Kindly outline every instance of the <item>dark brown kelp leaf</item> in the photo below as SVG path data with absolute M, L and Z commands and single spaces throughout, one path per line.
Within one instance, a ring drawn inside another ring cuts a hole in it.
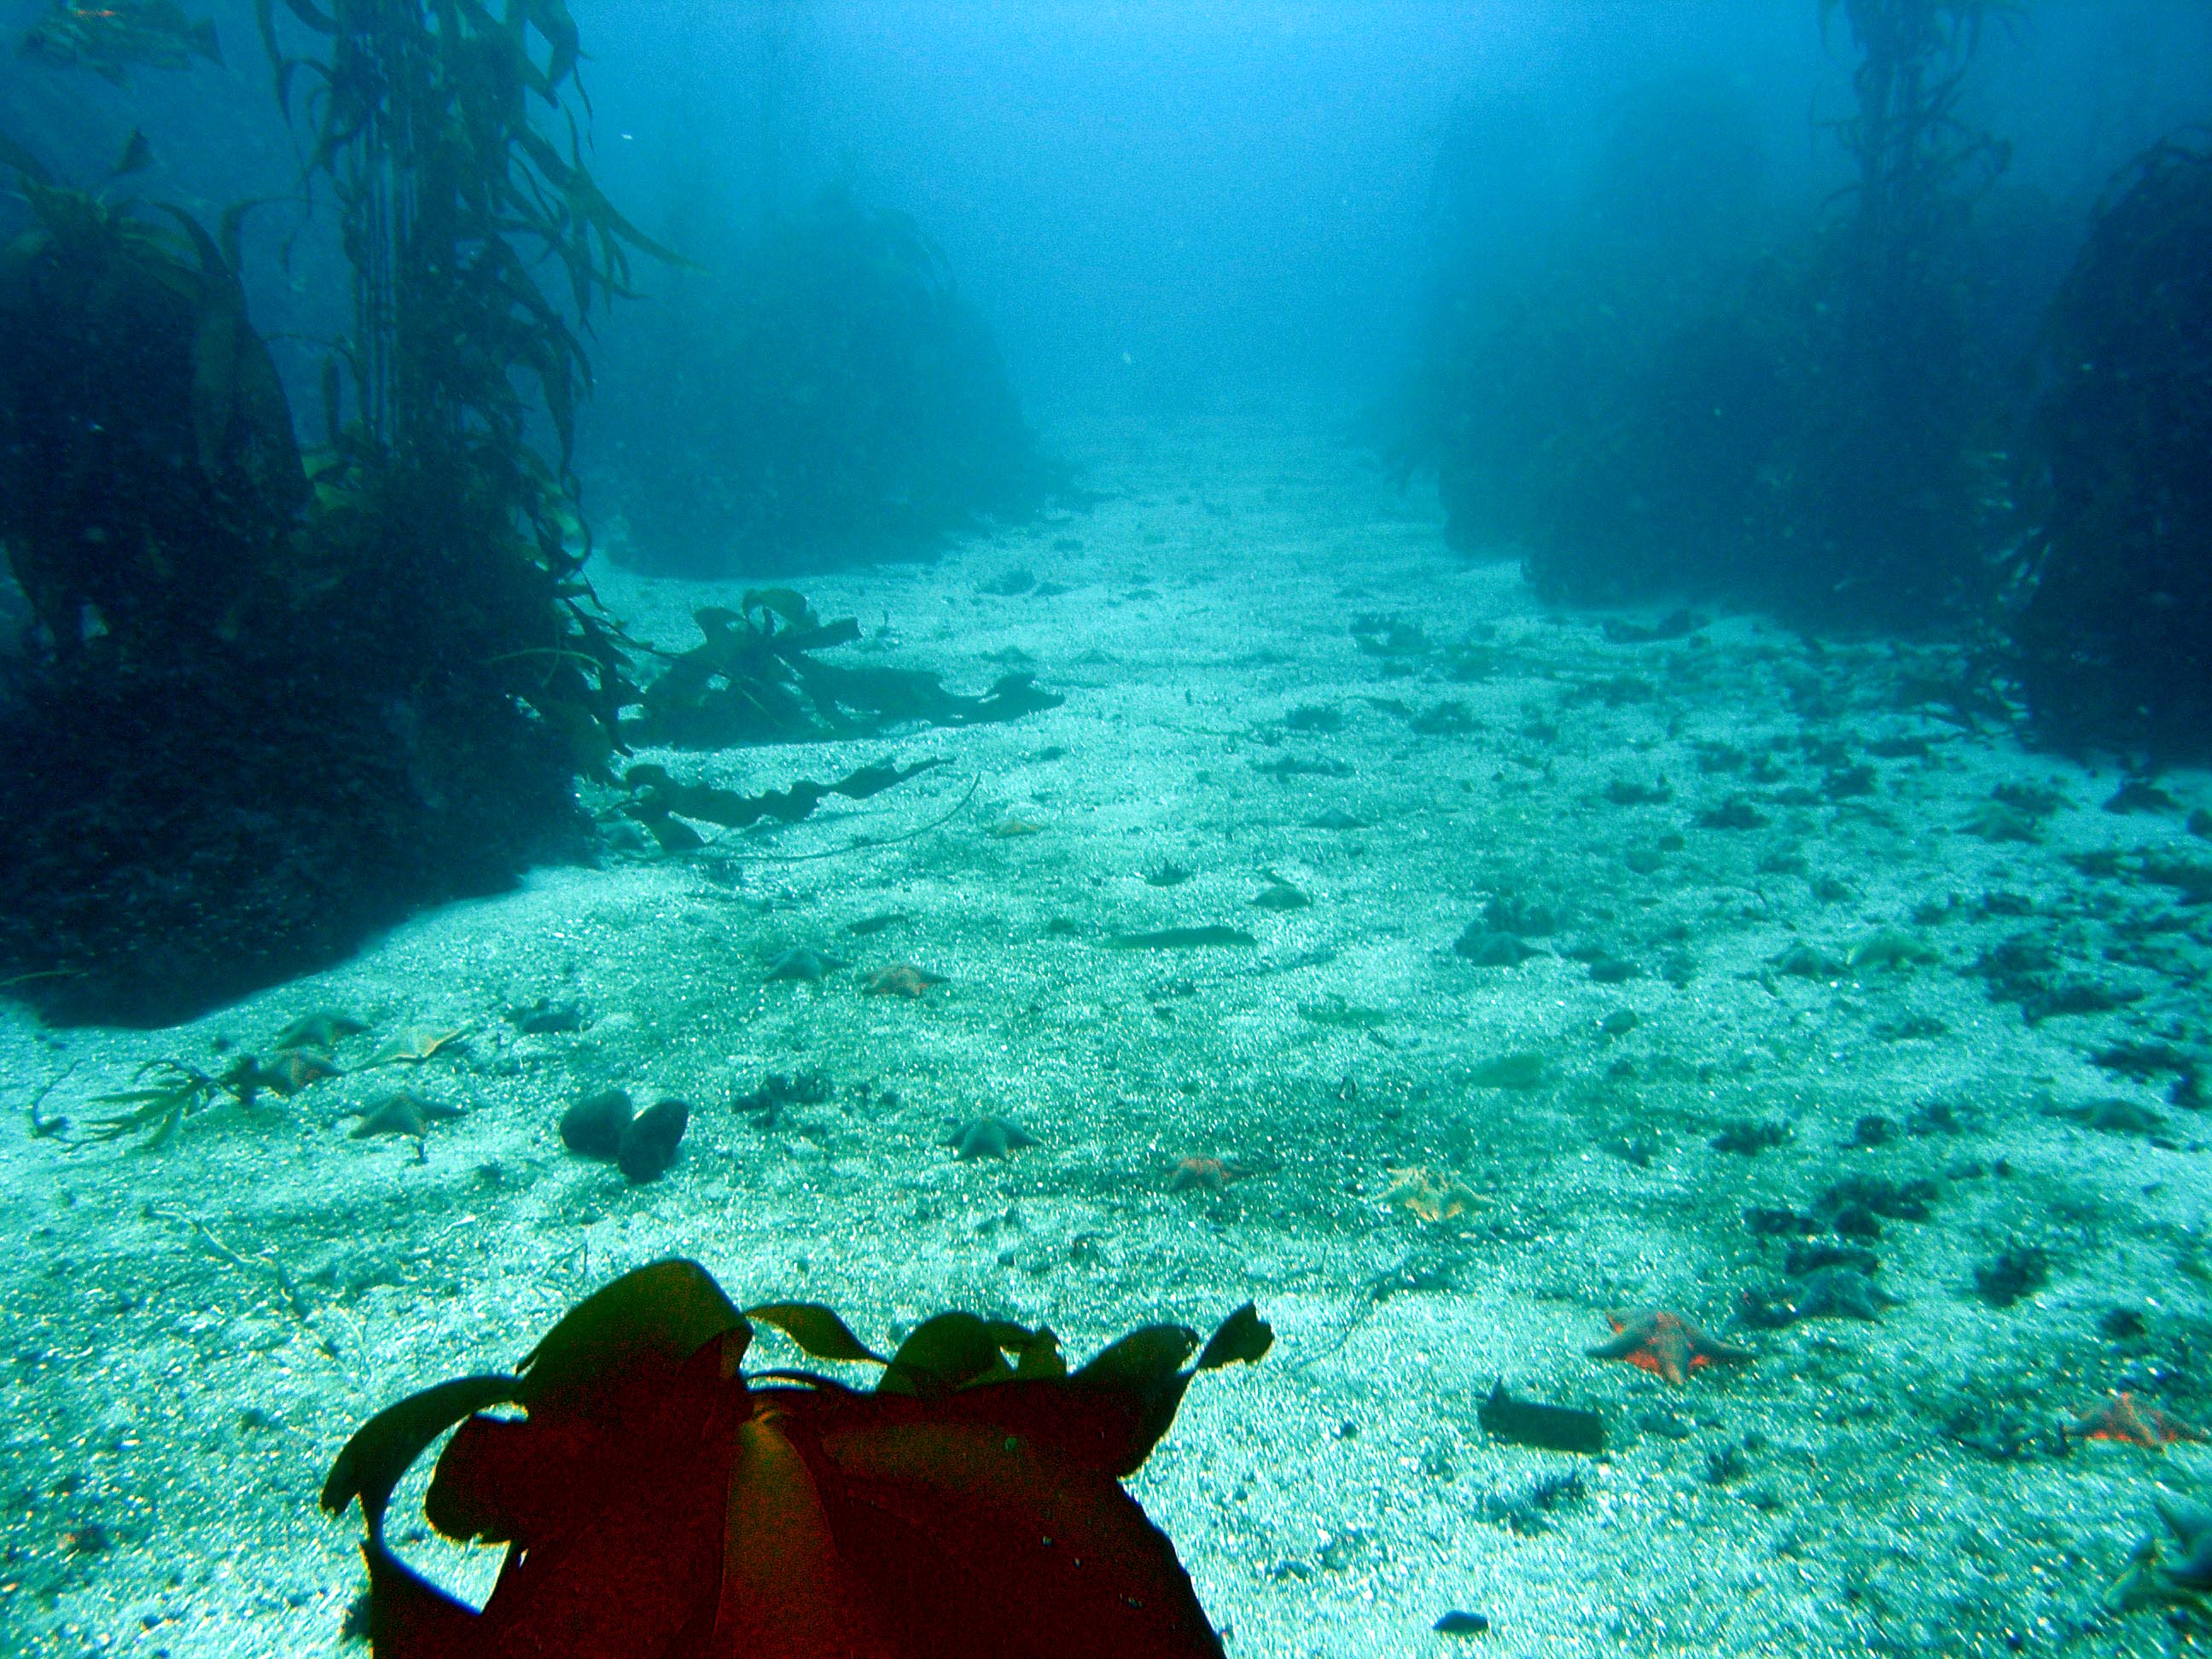
M 827 1407 L 819 1442 L 794 1439 L 813 1467 L 841 1558 L 865 1586 L 887 1626 L 913 1638 L 894 1653 L 1050 1653 L 1063 1659 L 1189 1659 L 1223 1652 L 1170 1543 L 1111 1475 L 1067 1460 L 999 1424 L 912 1420 L 904 1413 L 848 1426 Z M 833 1648 L 799 1648 L 797 1653 L 830 1655 Z M 979 1633 L 998 1637 L 985 1647 Z
M 703 1268 L 689 1260 L 668 1259 L 635 1270 L 597 1291 L 563 1316 L 524 1361 L 514 1398 L 535 1414 L 609 1417 L 608 1391 L 620 1391 L 635 1379 L 673 1374 L 694 1352 L 726 1332 L 746 1330 L 745 1320 Z
M 779 1329 L 810 1357 L 834 1361 L 883 1364 L 888 1363 L 859 1340 L 832 1310 L 820 1304 L 786 1303 L 759 1305 L 744 1310 L 746 1318 Z
M 1057 1363 L 1057 1340 L 1048 1329 L 1032 1330 L 1006 1322 L 987 1321 L 971 1313 L 954 1311 L 935 1316 L 917 1327 L 901 1345 L 878 1384 L 878 1393 L 935 1398 L 955 1390 L 994 1382 L 1012 1382 L 1018 1368 L 1006 1363 L 1008 1354 L 1035 1367 Z
M 1255 1304 L 1248 1303 L 1231 1315 L 1209 1339 L 1194 1369 L 1203 1372 L 1237 1363 L 1255 1364 L 1262 1358 L 1273 1345 L 1273 1328 L 1259 1316 Z
M 371 1538 L 380 1537 L 391 1493 L 421 1454 L 446 1431 L 485 1407 L 514 1400 L 517 1379 L 511 1375 L 485 1375 L 453 1380 L 409 1396 L 377 1413 L 350 1437 L 330 1470 L 319 1498 L 324 1510 L 337 1515 L 358 1498 Z
M 830 785 L 802 780 L 787 788 L 750 796 L 708 787 L 678 783 L 661 766 L 647 763 L 629 768 L 623 781 L 636 794 L 626 810 L 670 848 L 672 841 L 662 828 L 672 816 L 733 829 L 744 828 L 768 818 L 788 824 L 804 820 L 829 796 L 863 800 L 943 763 L 933 758 L 902 768 L 885 763 L 862 769 Z M 676 848 L 692 832 L 674 825 Z

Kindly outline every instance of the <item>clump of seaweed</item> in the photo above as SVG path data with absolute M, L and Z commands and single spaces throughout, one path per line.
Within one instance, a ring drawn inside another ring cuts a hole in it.
M 889 763 L 862 768 L 834 782 L 823 785 L 803 779 L 784 788 L 749 796 L 709 786 L 679 782 L 660 766 L 643 763 L 629 769 L 623 781 L 632 793 L 623 810 L 649 833 L 665 853 L 695 851 L 707 843 L 692 822 L 740 830 L 760 823 L 797 823 L 810 816 L 823 799 L 834 796 L 858 801 L 867 799 L 941 763 L 933 758 L 904 766 Z
M 703 749 L 869 735 L 905 723 L 957 726 L 998 723 L 1059 706 L 1062 698 L 1038 689 L 1031 673 L 1009 672 L 980 696 L 964 696 L 945 690 L 937 675 L 920 670 L 832 665 L 815 654 L 860 639 L 860 628 L 852 617 L 825 623 L 801 594 L 787 587 L 747 590 L 735 611 L 714 606 L 694 613 L 703 642 L 675 657 L 643 692 L 639 715 L 623 724 L 625 738 L 639 743 Z
M 1975 1287 L 1984 1301 L 1998 1309 L 2009 1308 L 2045 1285 L 2051 1276 L 2049 1254 L 2036 1245 L 2013 1241 L 1976 1266 L 1973 1272 Z
M 1549 1531 L 1553 1511 L 1586 1498 L 1589 1488 L 1583 1463 L 1578 1462 L 1563 1471 L 1540 1474 L 1519 1488 L 1495 1490 L 1485 1495 L 1481 1505 L 1482 1518 L 1525 1537 Z
M 781 1126 L 792 1107 L 826 1103 L 833 1096 L 833 1084 L 827 1073 L 818 1068 L 804 1068 L 793 1074 L 767 1073 L 756 1088 L 733 1098 L 732 1109 L 750 1120 L 755 1128 L 766 1132 Z
M 92 1142 L 105 1143 L 143 1133 L 142 1150 L 161 1151 L 173 1142 L 185 1121 L 220 1099 L 241 1097 L 212 1076 L 179 1060 L 166 1058 L 148 1061 L 137 1071 L 132 1088 L 97 1097 L 94 1105 L 122 1109 L 85 1127 L 84 1137 Z

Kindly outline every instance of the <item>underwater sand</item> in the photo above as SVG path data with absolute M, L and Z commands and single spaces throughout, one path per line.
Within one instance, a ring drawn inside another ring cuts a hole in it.
M 2210 1419 L 2202 1121 L 2092 1055 L 2122 1042 L 2201 1041 L 2206 911 L 2098 849 L 2212 860 L 2183 819 L 2212 794 L 2199 775 L 2164 779 L 2182 811 L 2103 811 L 2120 778 L 2024 751 L 2000 724 L 1948 707 L 1954 652 L 1804 639 L 1748 617 L 1650 643 L 1609 641 L 1601 615 L 1547 612 L 1506 562 L 1470 562 L 1443 546 L 1439 514 L 1325 435 L 1261 419 L 1054 433 L 1103 498 L 1094 509 L 909 567 L 806 583 L 821 611 L 892 631 L 885 663 L 939 669 L 961 691 L 1024 665 L 1067 702 L 1014 725 L 846 745 L 656 757 L 683 775 L 760 789 L 891 757 L 947 763 L 892 792 L 691 857 L 541 872 L 514 894 L 425 914 L 339 968 L 167 1033 L 49 1032 L 5 1015 L 0 1282 L 0 1651 L 289 1656 L 331 1651 L 360 1582 L 357 1522 L 314 1508 L 331 1456 L 369 1412 L 431 1381 L 513 1364 L 566 1305 L 617 1272 L 670 1253 L 701 1258 L 738 1300 L 822 1299 L 874 1340 L 951 1304 L 1054 1326 L 1073 1355 L 1162 1317 L 1206 1328 L 1249 1297 L 1279 1334 L 1263 1364 L 1201 1378 L 1134 1489 L 1181 1551 L 1232 1655 L 2164 1652 L 2161 1617 L 2099 1612 L 2160 1492 L 2198 1492 L 2212 1448 L 2065 1442 L 2057 1425 L 2127 1387 L 2186 1419 Z M 349 1062 L 401 1027 L 469 1030 L 465 1048 L 193 1120 L 161 1155 L 32 1139 L 20 1103 L 64 1070 L 44 1107 L 83 1123 L 143 1060 L 255 1044 L 320 1006 L 373 1021 Z M 1938 1183 L 1927 1218 L 1880 1221 L 1881 1317 L 1741 1328 L 1737 1291 L 1779 1285 L 1784 1243 L 1747 1229 L 1747 1206 L 1806 1211 L 1851 1176 Z M 554 1127 L 567 1100 L 611 1083 L 696 1108 L 678 1164 L 650 1186 L 564 1153 Z M 1501 1374 L 1521 1393 L 1603 1411 L 1608 1450 L 1548 1510 L 1527 1495 L 1576 1459 L 1486 1440 L 1475 1409 Z M 1685 1385 L 1585 1356 L 1614 1306 L 1672 1308 L 1757 1352 Z M 2031 1024 L 1969 968 L 2020 933 L 2049 943 L 2067 975 L 2137 1000 Z M 683 647 L 690 610 L 738 591 L 605 573 L 604 595 L 641 636 Z M 343 1114 L 407 1081 L 466 1111 L 427 1142 L 351 1139 Z M 1557 913 L 1518 966 L 1476 967 L 1451 947 L 1501 890 Z M 817 1067 L 836 1091 L 763 1133 L 729 1104 L 769 1074 Z M 1998 784 L 2057 788 L 2033 842 L 1984 839 L 1966 826 Z M 2015 1240 L 2048 1252 L 2049 1282 L 2007 1309 L 1977 1294 L 1974 1267 Z M 1382 1200 L 1407 1165 L 1470 1189 L 1472 1212 L 1430 1224 Z M 1004 1162 L 960 1162 L 940 1143 L 958 1121 L 993 1113 L 1037 1138 Z M 1111 950 L 1111 934 L 1216 923 L 1249 931 L 1251 948 Z M 762 981 L 775 953 L 805 943 L 853 963 L 820 983 Z M 920 1000 L 862 994 L 866 971 L 908 960 L 945 980 Z M 580 1006 L 580 1032 L 521 1036 L 502 1014 L 542 998 Z M 1789 1141 L 1747 1156 L 1707 1144 L 1738 1121 L 1789 1123 Z M 416 1559 L 481 1592 L 493 1561 L 415 1542 Z M 2119 1097 L 2157 1115 L 2131 1133 L 2057 1115 Z M 1910 933 L 1905 962 L 1839 965 L 1887 927 Z M 1224 1188 L 1169 1191 L 1183 1157 L 1221 1159 Z M 1527 1087 L 1483 1086 L 1486 1061 L 1540 1054 Z M 1759 826 L 1699 828 L 1698 815 L 1740 797 Z M 979 592 L 1018 566 L 1064 593 Z M 1476 1638 L 1429 1633 L 1452 1607 L 1490 1620 Z M 1632 976 L 1600 983 L 1577 950 L 1628 963 Z M 396 1534 L 419 1519 L 420 1474 L 393 1509 Z M 1848 1146 L 1867 1116 L 1897 1126 L 1880 1146 Z M 2100 1334 L 2115 1307 L 2142 1316 L 2140 1337 Z M 1269 872 L 1312 902 L 1268 909 Z M 1607 798 L 1663 779 L 1664 800 Z

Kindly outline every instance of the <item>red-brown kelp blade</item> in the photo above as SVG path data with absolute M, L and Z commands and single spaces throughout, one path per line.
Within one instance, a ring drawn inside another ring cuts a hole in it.
M 1231 1317 L 1187 1370 L 1197 1336 L 1179 1326 L 1147 1327 L 1070 1374 L 1050 1332 L 954 1314 L 925 1322 L 884 1362 L 825 1308 L 780 1303 L 757 1311 L 817 1357 L 884 1364 L 883 1386 L 872 1395 L 800 1376 L 798 1386 L 750 1390 L 740 1369 L 752 1328 L 697 1264 L 666 1261 L 625 1276 L 572 1310 L 534 1350 L 519 1376 L 466 1378 L 411 1397 L 372 1419 L 341 1453 L 323 1495 L 334 1510 L 359 1497 L 369 1523 L 370 1635 L 376 1659 L 1202 1659 L 1223 1651 L 1170 1544 L 1119 1484 L 1158 1441 L 1195 1371 L 1261 1355 L 1271 1334 L 1249 1307 Z M 392 1489 L 423 1449 L 458 1421 L 424 1501 L 431 1522 L 449 1536 L 511 1546 L 481 1614 L 440 1590 L 388 1552 L 380 1526 Z M 526 1417 L 489 1418 L 483 1408 L 512 1401 Z
M 795 1435 L 811 1469 L 840 1557 L 890 1626 L 900 1633 L 905 1659 L 1217 1659 L 1223 1651 L 1169 1542 L 1114 1478 L 996 1425 L 933 1420 L 934 1409 L 889 1396 L 858 1396 L 814 1440 Z
M 735 1369 L 736 1333 L 709 1340 L 659 1391 L 651 1410 L 626 1401 L 623 1433 L 604 1437 L 582 1463 L 573 1460 L 574 1443 L 562 1437 L 549 1466 L 533 1470 L 516 1459 L 501 1468 L 521 1479 L 516 1489 L 470 1493 L 470 1498 L 520 1528 L 480 1620 L 483 1653 L 531 1659 L 630 1659 L 631 1656 L 704 1655 L 721 1577 L 726 1501 L 735 1434 L 749 1415 L 746 1396 Z M 450 1476 L 443 1458 L 433 1491 L 449 1480 L 481 1480 L 492 1466 L 477 1459 L 459 1462 Z M 653 1360 L 633 1355 L 628 1364 L 650 1376 Z

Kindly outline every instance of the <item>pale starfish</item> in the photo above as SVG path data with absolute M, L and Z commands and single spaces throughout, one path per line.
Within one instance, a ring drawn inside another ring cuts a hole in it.
M 960 1160 L 1002 1159 L 1012 1151 L 1037 1145 L 1036 1139 L 1016 1125 L 1000 1118 L 988 1116 L 964 1121 L 940 1144 L 953 1148 Z
M 771 961 L 764 975 L 766 981 L 789 980 L 819 982 L 832 972 L 850 965 L 845 960 L 835 957 L 811 946 L 800 945 L 783 951 Z
M 1386 1207 L 1403 1207 L 1423 1222 L 1432 1223 L 1468 1214 L 1485 1201 L 1481 1196 L 1457 1179 L 1437 1176 L 1423 1165 L 1385 1170 L 1393 1183 L 1382 1200 Z
M 308 1048 L 332 1051 L 343 1038 L 368 1030 L 367 1024 L 343 1012 L 329 1009 L 319 1009 L 290 1021 L 278 1032 L 270 1047 L 279 1050 Z
M 430 1100 L 410 1088 L 399 1091 L 351 1115 L 360 1119 L 349 1138 L 362 1139 L 385 1135 L 401 1135 L 413 1138 L 416 1143 L 416 1163 L 427 1162 L 426 1135 L 433 1122 L 457 1119 L 464 1115 L 459 1109 Z
M 397 1062 L 420 1064 L 449 1047 L 464 1042 L 469 1034 L 466 1028 L 442 1030 L 422 1027 L 404 1028 L 378 1051 L 369 1062 L 372 1066 Z

